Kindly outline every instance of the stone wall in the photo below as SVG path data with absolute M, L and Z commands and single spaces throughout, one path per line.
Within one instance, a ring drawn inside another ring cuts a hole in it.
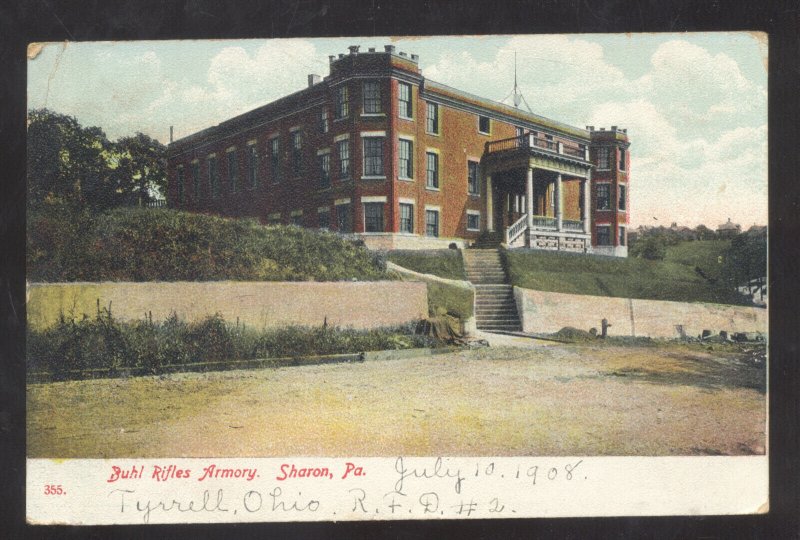
M 688 303 L 579 295 L 538 291 L 515 287 L 514 292 L 524 331 L 532 333 L 552 333 L 569 326 L 584 330 L 601 327 L 601 319 L 606 318 L 611 325 L 608 335 L 629 336 L 644 336 L 664 338 L 680 337 L 678 328 L 679 324 L 687 336 L 699 336 L 704 328 L 716 333 L 722 330 L 729 332 L 768 332 L 768 314 L 766 309 L 761 308 L 705 303 Z
M 358 282 L 167 282 L 39 283 L 30 284 L 28 289 L 27 316 L 31 328 L 40 329 L 53 325 L 62 313 L 80 318 L 84 315 L 95 316 L 99 300 L 100 307 L 111 308 L 114 317 L 123 320 L 142 320 L 150 311 L 154 320 L 163 320 L 173 312 L 186 321 L 198 320 L 218 312 L 229 322 L 239 321 L 256 328 L 296 325 L 318 326 L 326 320 L 329 325 L 360 328 L 372 328 L 402 324 L 428 317 L 427 289 L 425 283 L 393 281 Z

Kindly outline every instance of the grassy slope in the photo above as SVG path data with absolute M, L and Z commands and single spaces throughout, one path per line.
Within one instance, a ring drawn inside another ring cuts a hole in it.
M 691 249 L 685 248 L 673 252 L 672 260 L 654 261 L 593 256 L 589 257 L 577 254 L 536 251 L 507 251 L 509 274 L 513 284 L 521 287 L 546 291 L 603 296 L 679 301 L 740 304 L 744 301 L 735 293 L 709 283 L 694 271 L 694 264 L 681 264 L 678 260 L 690 262 L 709 257 L 713 250 L 709 247 L 705 246 L 694 255 Z
M 461 280 L 466 280 L 463 261 L 459 250 L 427 250 L 421 251 L 399 250 L 388 252 L 388 260 L 407 269 L 448 279 Z M 472 292 L 437 282 L 428 281 L 429 313 L 433 315 L 448 313 L 463 320 L 473 315 L 473 297 Z
M 693 268 L 696 266 L 701 268 L 709 277 L 719 279 L 721 273 L 722 265 L 719 261 L 719 257 L 730 247 L 730 240 L 707 240 L 701 241 L 683 242 L 673 246 L 669 246 L 666 251 L 665 261 L 687 265 Z
M 466 279 L 463 262 L 460 251 L 448 249 L 444 250 L 427 250 L 421 251 L 399 250 L 388 252 L 388 259 L 396 264 L 417 272 L 431 274 L 447 279 L 462 280 Z
M 234 219 L 162 209 L 114 209 L 98 216 L 73 215 L 51 211 L 37 212 L 28 218 L 28 277 L 33 281 L 195 281 L 221 280 L 296 281 L 378 280 L 387 278 L 374 254 L 333 234 L 289 226 L 262 226 L 254 220 Z

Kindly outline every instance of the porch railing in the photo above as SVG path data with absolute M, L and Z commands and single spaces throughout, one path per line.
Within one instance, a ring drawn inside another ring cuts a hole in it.
M 557 230 L 557 222 L 556 218 L 552 217 L 542 216 L 533 216 L 533 225 L 534 229 L 547 230 Z
M 530 133 L 525 133 L 515 137 L 486 142 L 485 145 L 485 153 L 490 153 L 521 148 L 535 148 L 558 154 L 568 155 L 582 159 L 586 159 L 586 152 L 585 148 L 571 144 L 560 143 L 553 140 L 538 136 L 534 136 Z
M 567 231 L 576 232 L 583 232 L 583 222 L 578 220 L 562 220 L 562 226 L 563 230 Z
M 505 244 L 508 246 L 527 230 L 527 217 L 528 216 L 524 215 L 513 224 L 505 230 Z

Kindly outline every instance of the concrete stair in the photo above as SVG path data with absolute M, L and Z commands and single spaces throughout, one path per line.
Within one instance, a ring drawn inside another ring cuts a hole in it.
M 476 249 L 494 249 L 498 248 L 504 239 L 504 236 L 502 232 L 484 232 L 475 242 L 472 247 Z
M 476 286 L 476 303 L 475 307 L 476 325 L 479 330 L 490 331 L 518 332 L 522 330 L 513 293 L 513 287 L 509 284 L 499 251 L 495 249 L 469 249 L 463 251 L 463 255 L 467 279 Z

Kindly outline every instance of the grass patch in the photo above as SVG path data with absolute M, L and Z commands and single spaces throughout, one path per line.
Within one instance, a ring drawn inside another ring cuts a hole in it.
M 473 316 L 473 291 L 468 289 L 456 287 L 451 285 L 433 282 L 427 282 L 428 294 L 429 312 L 431 316 L 440 315 L 446 313 L 458 318 L 463 321 Z
M 699 267 L 705 275 L 712 279 L 718 280 L 722 278 L 723 263 L 720 257 L 724 257 L 726 252 L 730 247 L 730 240 L 718 240 L 688 241 L 666 247 L 665 261 L 686 265 L 692 268 Z
M 457 280 L 466 280 L 466 275 L 460 250 L 443 249 L 439 250 L 395 250 L 388 253 L 388 260 L 403 267 L 417 272 L 436 275 L 443 278 Z
M 651 261 L 643 259 L 591 256 L 580 254 L 526 250 L 504 251 L 511 283 L 516 286 L 544 291 L 601 296 L 691 302 L 707 302 L 727 304 L 749 305 L 749 301 L 735 291 L 713 283 L 702 277 L 691 266 L 673 261 Z
M 150 374 L 160 374 L 171 368 L 203 363 L 350 353 L 379 350 L 443 346 L 442 341 L 414 333 L 415 324 L 389 328 L 357 330 L 352 328 L 294 326 L 259 330 L 227 322 L 217 314 L 189 324 L 173 315 L 162 322 L 148 320 L 124 322 L 116 320 L 108 310 L 103 309 L 93 318 L 85 317 L 79 320 L 62 318 L 54 327 L 40 331 L 29 329 L 27 335 L 27 360 L 29 373 L 48 372 L 56 380 L 83 378 L 88 371 L 105 370 L 105 376 L 114 376 L 131 369 Z
M 28 231 L 27 270 L 30 281 L 200 281 L 213 280 L 300 281 L 375 280 L 388 278 L 375 254 L 332 233 L 289 226 L 264 226 L 252 219 L 234 219 L 163 209 L 125 208 L 94 215 L 54 206 L 29 214 Z

